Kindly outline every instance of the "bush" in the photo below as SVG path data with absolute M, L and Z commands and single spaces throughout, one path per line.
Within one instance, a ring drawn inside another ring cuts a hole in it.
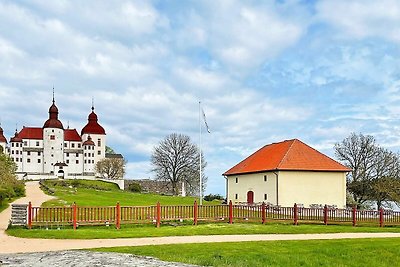
M 212 201 L 216 199 L 217 200 L 224 200 L 224 197 L 218 194 L 211 194 L 204 196 L 204 200 L 207 201 Z
M 138 183 L 134 182 L 130 184 L 129 183 L 128 190 L 128 191 L 140 193 L 142 190 L 141 185 Z

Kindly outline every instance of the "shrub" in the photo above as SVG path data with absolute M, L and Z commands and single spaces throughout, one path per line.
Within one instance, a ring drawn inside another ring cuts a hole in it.
M 207 201 L 212 201 L 216 199 L 217 200 L 224 200 L 224 197 L 218 194 L 211 194 L 204 196 L 204 200 Z
M 140 193 L 142 190 L 141 185 L 138 183 L 134 182 L 130 184 L 129 183 L 128 190 L 128 191 L 135 192 L 136 192 Z

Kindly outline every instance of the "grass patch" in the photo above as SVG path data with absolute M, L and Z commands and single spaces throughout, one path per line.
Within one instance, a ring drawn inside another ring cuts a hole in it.
M 158 201 L 163 205 L 193 205 L 194 201 L 199 199 L 192 197 L 168 196 L 156 194 L 146 194 L 136 193 L 120 190 L 116 184 L 101 181 L 85 180 L 45 180 L 44 184 L 58 199 L 51 200 L 44 203 L 42 206 L 59 206 L 70 205 L 75 202 L 80 206 L 115 206 L 118 200 L 122 206 L 144 206 L 155 205 Z M 217 204 L 220 202 L 205 202 L 208 204 Z
M 45 226 L 40 228 L 36 227 L 30 230 L 20 227 L 11 227 L 6 231 L 8 235 L 27 238 L 69 239 L 89 239 L 112 238 L 127 238 L 150 237 L 173 236 L 213 235 L 255 234 L 285 234 L 330 233 L 367 232 L 400 232 L 400 227 L 387 227 L 383 228 L 375 227 L 354 227 L 343 225 L 306 225 L 304 224 L 296 226 L 288 224 L 266 224 L 266 225 L 251 223 L 237 223 L 230 225 L 225 223 L 200 224 L 196 226 L 188 225 L 192 222 L 188 221 L 186 223 L 178 226 L 166 224 L 158 228 L 150 224 L 136 224 L 122 225 L 121 230 L 116 230 L 113 224 L 109 227 L 103 226 L 81 226 L 75 231 L 69 226 L 62 226 L 59 231 L 57 226 L 49 226 L 47 231 Z
M 399 246 L 400 242 L 400 238 L 392 238 L 388 239 L 360 239 L 293 241 L 271 241 L 228 243 L 184 244 L 152 246 L 107 248 L 93 249 L 95 251 L 118 252 L 155 257 L 167 261 L 181 262 L 205 266 L 231 266 L 235 267 L 252 266 L 352 266 L 395 266 L 400 260 Z

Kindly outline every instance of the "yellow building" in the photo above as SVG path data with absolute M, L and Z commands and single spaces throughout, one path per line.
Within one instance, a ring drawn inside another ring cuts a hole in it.
M 263 147 L 224 173 L 226 179 L 227 195 L 227 199 L 235 203 L 259 203 L 264 202 L 285 207 L 294 205 L 294 203 L 302 204 L 306 207 L 316 204 L 323 205 L 335 205 L 339 208 L 345 207 L 346 203 L 346 174 L 350 169 L 314 149 L 297 139 L 293 139 L 277 143 L 270 144 Z

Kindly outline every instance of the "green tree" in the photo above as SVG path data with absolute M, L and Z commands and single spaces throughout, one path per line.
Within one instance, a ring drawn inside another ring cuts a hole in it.
M 0 154 L 0 205 L 4 199 L 9 198 L 20 196 L 23 196 L 25 193 L 24 183 L 18 180 L 15 174 L 17 167 L 16 165 L 9 156 L 4 154 Z
M 125 167 L 126 169 L 126 160 L 122 157 L 113 157 L 109 158 L 106 158 L 101 160 L 96 163 L 95 169 L 96 173 L 100 174 L 102 178 L 107 179 L 122 179 L 124 176 L 126 172 Z

